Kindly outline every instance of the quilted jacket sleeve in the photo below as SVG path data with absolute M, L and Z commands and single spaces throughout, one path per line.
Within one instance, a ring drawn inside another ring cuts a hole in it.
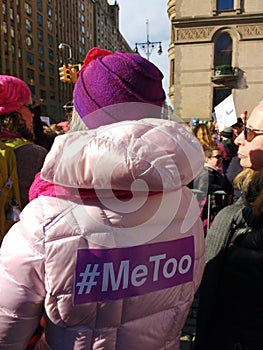
M 43 302 L 45 297 L 44 276 L 44 237 L 41 223 L 42 219 L 42 210 L 40 205 L 37 200 L 28 205 L 22 213 L 20 222 L 14 225 L 6 235 L 3 241 L 0 252 L 0 349 L 24 349 L 37 326 L 41 317 L 43 310 Z
M 206 247 L 205 254 L 205 262 L 207 263 L 221 252 L 226 245 L 228 240 L 229 235 L 233 226 L 234 216 L 242 209 L 243 205 L 241 201 L 240 203 L 236 203 L 228 206 L 222 209 L 216 216 L 210 229 L 205 242 Z

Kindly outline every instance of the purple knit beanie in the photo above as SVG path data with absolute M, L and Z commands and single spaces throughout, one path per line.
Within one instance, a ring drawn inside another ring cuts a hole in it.
M 15 111 L 22 107 L 28 101 L 32 94 L 28 86 L 25 82 L 20 79 L 13 76 L 5 75 L 0 75 L 0 115 L 7 114 Z
M 127 53 L 118 51 L 114 53 L 97 48 L 93 48 L 88 53 L 78 77 L 73 93 L 74 105 L 76 110 L 88 128 L 92 129 L 100 126 L 116 122 L 116 118 L 112 118 L 105 114 L 105 117 L 96 118 L 96 114 L 91 115 L 91 113 L 108 106 L 118 104 L 131 102 L 144 103 L 161 107 L 166 98 L 162 85 L 163 75 L 155 65 L 137 54 Z M 122 117 L 123 120 L 140 119 L 145 116 L 139 116 L 138 113 L 134 115 L 127 115 Z

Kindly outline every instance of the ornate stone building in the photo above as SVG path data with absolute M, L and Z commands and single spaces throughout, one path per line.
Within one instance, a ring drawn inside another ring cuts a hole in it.
M 187 122 L 193 117 L 198 117 L 202 119 L 210 119 L 215 106 L 232 93 L 238 117 L 242 110 L 247 110 L 249 114 L 253 107 L 263 99 L 263 0 L 258 0 L 168 0 L 168 13 L 171 25 L 171 32 L 169 52 L 170 66 L 170 76 L 169 97 L 174 108 L 175 114 Z

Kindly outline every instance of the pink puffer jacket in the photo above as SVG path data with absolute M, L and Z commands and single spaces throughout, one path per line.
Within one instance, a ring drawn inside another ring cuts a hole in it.
M 204 238 L 198 205 L 192 193 L 186 186 L 203 169 L 204 157 L 200 144 L 184 127 L 174 122 L 155 119 L 145 119 L 140 121 L 121 122 L 89 131 L 75 132 L 57 137 L 42 169 L 42 178 L 54 183 L 51 196 L 41 195 L 28 204 L 21 215 L 21 219 L 7 234 L 1 247 L 0 264 L 0 349 L 23 350 L 43 314 L 46 322 L 46 328 L 35 349 L 56 350 L 73 350 L 179 349 L 181 330 L 203 273 Z

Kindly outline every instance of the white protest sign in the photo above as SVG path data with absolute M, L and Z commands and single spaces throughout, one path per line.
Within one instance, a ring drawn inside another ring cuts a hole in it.
M 50 118 L 46 116 L 40 116 L 40 119 L 49 126 L 50 126 Z
M 237 122 L 237 119 L 235 107 L 232 94 L 230 95 L 214 108 L 215 110 L 216 118 L 219 130 L 219 132 L 224 130 L 226 127 L 230 127 L 231 126 Z

